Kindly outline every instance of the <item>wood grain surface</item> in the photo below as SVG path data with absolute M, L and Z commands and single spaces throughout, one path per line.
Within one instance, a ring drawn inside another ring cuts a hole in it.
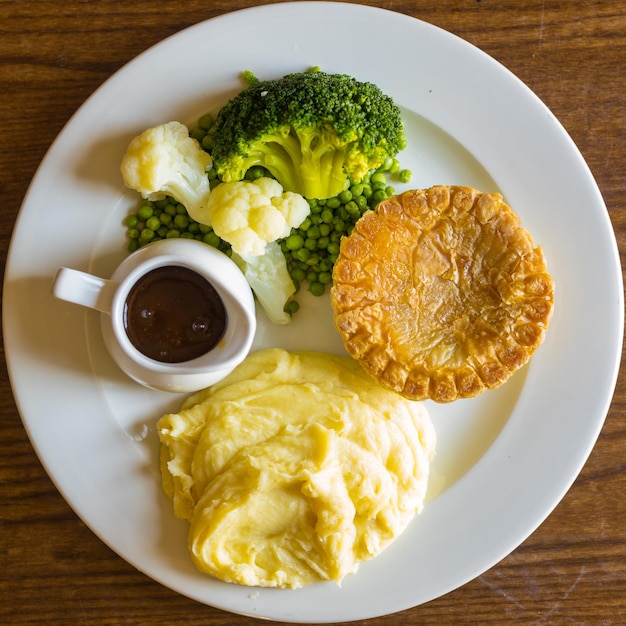
M 35 454 L 17 411 L 4 362 L 0 371 L 0 622 L 9 625 L 252 625 L 259 621 L 215 610 L 174 593 L 133 568 L 100 541 L 72 511 L 56 489 Z M 5 261 L 14 224 L 27 187 L 48 147 L 72 115 L 105 79 L 138 54 L 169 35 L 195 23 L 240 8 L 265 3 L 240 0 L 189 0 L 177 2 L 93 0 L 0 0 L 0 254 Z M 512 555 L 464 586 L 420 607 L 360 624 L 419 626 L 450 624 L 512 624 L 615 625 L 626 624 L 626 382 L 622 374 L 602 433 L 577 481 L 547 520 Z M 457 34 L 497 59 L 534 90 L 560 120 L 585 157 L 601 189 L 615 229 L 623 262 L 626 244 L 626 3 L 611 0 L 384 0 L 373 4 L 419 18 Z

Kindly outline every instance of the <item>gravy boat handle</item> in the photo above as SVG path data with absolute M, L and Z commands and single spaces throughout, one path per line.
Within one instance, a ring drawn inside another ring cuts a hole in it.
M 119 283 L 115 281 L 103 279 L 83 271 L 62 267 L 58 271 L 52 285 L 52 295 L 58 299 L 73 303 L 105 313 L 110 314 L 115 290 Z

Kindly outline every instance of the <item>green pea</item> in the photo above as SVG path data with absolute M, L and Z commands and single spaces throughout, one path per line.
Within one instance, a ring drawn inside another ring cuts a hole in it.
M 319 266 L 319 271 L 322 272 L 327 272 L 332 270 L 333 264 L 328 256 L 327 256 L 320 261 Z
M 319 282 L 314 282 L 309 285 L 309 290 L 311 294 L 315 296 L 319 296 L 323 295 L 325 291 L 325 287 L 322 283 L 318 281 Z
M 151 230 L 156 231 L 160 228 L 161 224 L 160 218 L 153 215 L 146 220 L 146 227 Z
M 351 189 L 347 189 L 340 193 L 338 197 L 341 204 L 345 204 L 352 200 L 352 192 L 349 190 Z
M 321 218 L 322 222 L 326 224 L 330 224 L 333 222 L 334 218 L 334 214 L 332 210 L 326 209 L 321 213 Z
M 190 136 L 194 139 L 196 139 L 200 144 L 206 135 L 206 131 L 204 129 L 195 127 L 197 128 L 193 128 L 190 132 Z
M 352 199 L 355 199 L 361 196 L 363 192 L 365 186 L 363 184 L 359 183 L 360 184 L 355 184 L 351 186 L 350 190 L 352 195 Z
M 299 303 L 295 300 L 291 300 L 285 305 L 284 310 L 287 314 L 292 315 L 296 313 L 299 309 Z
M 285 240 L 285 244 L 288 250 L 298 250 L 304 246 L 305 239 L 299 234 L 295 233 L 289 235 Z
M 296 266 L 291 270 L 290 274 L 293 279 L 298 281 L 299 282 L 303 282 L 306 278 L 306 271 L 300 267 Z
M 211 232 L 204 234 L 202 238 L 202 241 L 213 247 L 217 248 L 220 244 L 221 240 L 212 230 Z
M 319 282 L 325 285 L 326 284 L 330 284 L 332 281 L 332 273 L 328 271 L 324 271 L 326 272 L 321 272 L 318 274 L 318 278 Z
M 249 168 L 244 177 L 248 180 L 254 181 L 267 176 L 267 171 L 264 167 L 260 166 L 254 166 Z
M 360 216 L 360 211 L 359 207 L 357 203 L 353 201 L 351 201 L 346 204 L 347 217 L 346 219 Z
M 386 186 L 387 179 L 385 174 L 379 171 L 378 171 L 372 175 L 370 179 L 371 184 L 373 185 L 382 183 Z
M 127 216 L 124 222 L 127 227 L 132 228 L 136 228 L 139 222 L 137 215 L 131 215 Z
M 143 221 L 147 220 L 149 218 L 153 215 L 154 211 L 152 204 L 144 204 L 139 207 L 137 214 L 138 218 Z
M 311 284 L 318 281 L 318 274 L 315 270 L 311 270 L 306 273 L 306 280 Z
M 332 255 L 333 254 L 338 254 L 340 249 L 340 245 L 339 242 L 330 242 L 327 248 L 327 252 Z
M 314 224 L 307 230 L 307 238 L 310 239 L 316 239 L 320 237 L 321 235 L 320 231 L 319 226 L 318 226 Z
M 405 169 L 403 169 L 399 171 L 398 176 L 399 181 L 403 183 L 409 183 L 412 177 L 412 173 L 411 170 Z
M 380 165 L 379 171 L 389 171 L 391 168 L 393 164 L 393 158 L 391 157 L 387 157 L 381 166 Z
M 294 256 L 297 260 L 304 262 L 305 262 L 309 259 L 311 255 L 311 251 L 304 247 L 295 251 Z
M 154 238 L 155 234 L 153 230 L 148 228 L 144 228 L 141 232 L 139 239 L 145 242 L 149 242 L 150 241 Z
M 186 215 L 185 215 L 178 213 L 174 218 L 173 220 L 174 224 L 178 229 L 183 230 L 188 227 L 189 221 L 189 220 Z
M 345 226 L 345 221 L 341 219 L 336 219 L 334 222 L 335 230 L 340 233 L 344 231 L 345 231 L 346 225 Z
M 198 121 L 198 125 L 201 129 L 205 130 L 209 130 L 213 126 L 214 122 L 214 117 L 210 114 L 205 114 L 200 117 Z
M 374 201 L 377 203 L 384 200 L 388 197 L 385 189 L 379 189 L 374 192 L 373 197 Z

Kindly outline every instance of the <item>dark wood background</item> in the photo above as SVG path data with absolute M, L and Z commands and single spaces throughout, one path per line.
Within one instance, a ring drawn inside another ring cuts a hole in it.
M 0 253 L 4 264 L 12 230 L 25 191 L 48 147 L 75 111 L 102 82 L 132 58 L 165 37 L 199 21 L 237 9 L 266 3 L 241 0 L 190 0 L 177 2 L 92 0 L 0 0 Z M 253 625 L 258 621 L 224 613 L 177 595 L 133 569 L 96 538 L 62 499 L 40 464 L 30 444 L 14 404 L 5 364 L 2 360 L 0 397 L 0 620 L 3 624 L 92 625 L 119 624 Z M 526 542 L 496 566 L 463 587 L 425 605 L 391 616 L 359 623 L 391 626 L 458 624 L 511 624 L 616 625 L 626 623 L 626 382 L 622 375 L 603 431 L 580 477 L 550 517 Z M 614 0 L 386 0 L 375 4 L 428 21 L 466 39 L 497 59 L 528 84 L 558 117 L 581 150 L 599 184 L 615 228 L 623 262 L 626 249 L 626 3 Z

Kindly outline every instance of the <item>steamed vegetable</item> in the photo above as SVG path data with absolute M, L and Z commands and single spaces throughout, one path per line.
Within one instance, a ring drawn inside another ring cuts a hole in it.
M 217 185 L 206 203 L 206 215 L 200 216 L 203 223 L 210 224 L 217 235 L 231 245 L 234 252 L 245 257 L 256 256 L 264 254 L 267 244 L 288 235 L 293 227 L 299 227 L 310 211 L 309 203 L 301 196 L 292 192 L 284 192 L 279 182 L 271 178 L 264 177 L 251 181 L 236 181 Z
M 121 170 L 125 185 L 141 193 L 143 198 L 153 201 L 160 200 L 168 196 L 183 204 L 191 216 L 202 215 L 211 192 L 207 171 L 211 168 L 212 160 L 208 153 L 203 150 L 196 139 L 190 137 L 187 127 L 179 122 L 173 121 L 146 130 L 130 142 L 121 164 Z
M 368 172 L 375 170 L 405 147 L 406 141 L 399 107 L 374 84 L 359 81 L 348 75 L 312 71 L 291 74 L 277 80 L 253 81 L 221 109 L 202 144 L 211 155 L 218 176 L 224 181 L 242 180 L 250 168 L 261 165 L 282 184 L 284 190 L 298 193 L 309 199 L 325 199 L 338 195 L 351 181 L 360 181 Z
M 285 258 L 278 243 L 272 242 L 267 245 L 265 253 L 258 256 L 242 257 L 233 252 L 231 258 L 240 268 L 269 320 L 276 324 L 286 324 L 291 321 L 291 317 L 285 309 L 296 289 L 287 269 Z

